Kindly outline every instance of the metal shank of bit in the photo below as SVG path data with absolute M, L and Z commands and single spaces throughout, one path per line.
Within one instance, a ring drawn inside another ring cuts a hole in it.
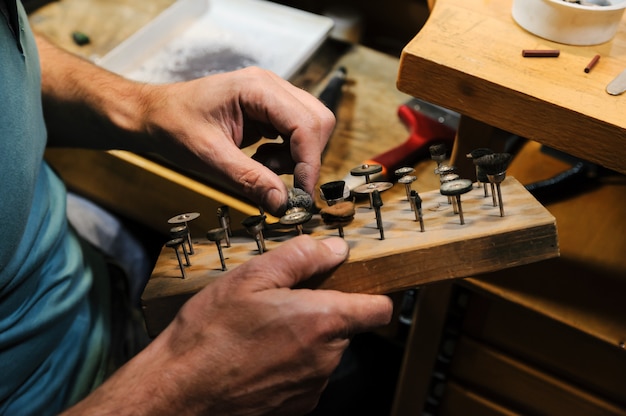
M 354 203 L 350 201 L 341 201 L 320 210 L 320 214 L 324 223 L 330 226 L 337 226 L 340 237 L 344 238 L 344 225 L 347 225 L 353 221 L 355 213 Z
M 423 232 L 425 231 L 424 220 L 423 221 L 422 201 L 418 193 L 414 189 L 411 193 L 411 201 L 412 207 L 415 211 L 416 221 L 419 221 L 420 227 L 420 231 Z
M 170 237 L 173 239 L 181 238 L 183 241 L 181 245 L 182 249 L 185 258 L 186 264 L 185 262 L 186 267 L 191 266 L 187 245 L 188 246 L 189 242 L 187 238 L 189 234 L 188 227 L 185 225 L 178 225 L 170 228 Z
M 501 187 L 501 183 L 505 177 L 506 172 L 502 172 L 495 175 L 487 175 L 493 187 L 495 183 L 496 190 L 498 199 L 498 203 L 501 217 L 504 217 L 504 211 L 502 198 Z
M 500 209 L 500 216 L 503 217 L 504 213 L 500 184 L 505 179 L 508 166 L 512 158 L 512 155 L 508 153 L 495 153 L 491 154 L 485 155 L 474 160 L 474 163 L 483 169 L 489 181 L 492 185 L 492 192 L 496 198 L 493 190 L 494 184 L 498 195 L 498 202 Z
M 442 174 L 440 177 L 440 184 L 458 179 L 459 179 L 459 175 L 455 173 L 445 173 L 447 174 Z M 453 212 L 458 215 L 458 208 L 456 203 L 456 199 L 454 197 L 448 196 L 448 203 L 452 205 L 453 207 Z
M 182 279 L 186 279 L 185 267 L 183 264 L 182 260 L 180 255 L 179 248 L 183 243 L 183 238 L 177 238 L 167 241 L 165 244 L 166 247 L 171 248 L 175 251 L 176 257 L 181 271 Z
M 411 202 L 410 194 L 411 196 L 411 184 L 417 179 L 416 176 L 410 175 L 407 174 L 398 179 L 398 183 L 402 184 L 406 187 L 405 188 L 407 199 L 407 201 Z
M 207 239 L 215 243 L 217 248 L 221 264 L 222 272 L 227 270 L 224 256 L 223 251 L 221 245 L 221 240 L 225 239 L 227 235 L 227 230 L 224 228 L 217 228 L 207 231 Z
M 187 228 L 188 232 L 186 237 L 189 248 L 189 254 L 191 255 L 195 254 L 190 233 L 188 225 L 188 222 L 194 220 L 200 216 L 200 214 L 196 212 L 192 212 L 190 213 L 186 213 L 178 215 L 169 219 L 167 223 L 174 224 L 184 224 Z
M 374 190 L 371 195 L 372 195 L 373 208 L 374 208 L 376 216 L 377 227 L 380 233 L 380 239 L 383 240 L 385 239 L 384 234 L 383 223 L 381 213 L 381 208 L 383 205 L 382 199 L 378 190 Z
M 226 243 L 226 247 L 231 247 L 231 243 L 230 238 L 232 235 L 230 213 L 229 207 L 224 205 L 217 209 L 217 216 L 220 224 L 226 231 L 224 239 Z
M 446 182 L 441 184 L 440 191 L 442 195 L 455 197 L 458 209 L 458 213 L 460 218 L 460 223 L 462 226 L 465 222 L 461 202 L 461 195 L 466 193 L 472 190 L 473 184 L 471 180 L 465 179 L 457 179 L 452 181 Z
M 258 248 L 259 254 L 263 254 L 266 250 L 266 248 L 262 230 L 263 230 L 265 222 L 266 216 L 264 215 L 256 215 L 254 216 L 250 216 L 246 218 L 242 221 L 242 225 L 245 227 L 249 234 L 253 236 L 256 242 Z

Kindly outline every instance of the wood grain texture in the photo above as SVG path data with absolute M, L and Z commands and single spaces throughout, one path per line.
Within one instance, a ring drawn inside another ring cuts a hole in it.
M 493 416 L 517 416 L 520 414 L 483 396 L 482 392 L 477 392 L 457 383 L 451 381 L 446 384 L 445 391 L 445 400 L 440 409 L 440 414 L 448 416 L 463 416 L 470 415 Z
M 626 409 L 626 399 L 623 381 L 626 370 L 626 358 L 624 351 L 597 338 L 589 336 L 575 327 L 559 323 L 543 314 L 534 312 L 522 306 L 498 299 L 491 299 L 479 294 L 473 293 L 465 317 L 462 331 L 469 337 L 493 348 L 506 355 L 514 357 L 559 379 L 566 380 L 584 390 L 596 394 L 613 403 Z
M 511 17 L 512 0 L 438 0 L 426 24 L 404 50 L 402 54 L 397 86 L 401 91 L 454 110 L 487 124 L 551 146 L 623 173 L 626 172 L 626 119 L 623 115 L 626 104 L 626 95 L 610 96 L 605 91 L 606 85 L 625 68 L 626 25 L 622 25 L 614 39 L 601 45 L 584 47 L 563 45 L 547 41 L 530 34 L 517 25 Z M 558 58 L 522 58 L 521 49 L 558 49 L 562 52 Z M 584 72 L 585 66 L 596 53 L 601 55 L 600 63 L 588 74 Z
M 29 19 L 33 28 L 64 49 L 88 59 L 93 59 L 103 56 L 157 16 L 161 12 L 176 1 L 174 0 L 154 0 L 142 2 L 130 2 L 126 0 L 60 0 L 49 3 L 30 14 Z M 72 39 L 72 31 L 79 31 L 89 36 L 91 42 L 86 45 L 78 46 Z
M 498 399 L 517 414 L 565 414 L 575 416 L 604 416 L 608 415 L 621 416 L 626 415 L 626 410 L 597 394 L 593 394 L 566 380 L 560 379 L 547 372 L 534 368 L 512 356 L 508 356 L 497 350 L 467 337 L 460 337 L 455 350 L 463 359 L 453 360 L 450 366 L 450 377 L 461 384 L 466 385 L 479 392 L 489 392 L 490 396 Z
M 365 293 L 389 293 L 438 281 L 464 277 L 552 258 L 559 254 L 555 219 L 514 178 L 510 177 L 501 184 L 506 216 L 500 217 L 498 207 L 493 207 L 491 198 L 484 198 L 482 188 L 477 188 L 462 197 L 465 225 L 461 225 L 448 202 L 438 191 L 422 193 L 425 230 L 422 234 L 405 196 L 383 195 L 384 204 L 382 211 L 385 239 L 381 241 L 374 214 L 366 201 L 359 203 L 353 223 L 345 227 L 345 238 L 351 248 L 350 259 L 326 280 L 312 280 L 306 284 L 310 287 Z M 192 265 L 186 269 L 187 278 L 183 280 L 173 249 L 164 248 L 143 296 L 144 311 L 147 324 L 152 333 L 159 332 L 174 316 L 164 314 L 177 310 L 184 300 L 223 274 L 215 245 L 199 237 L 195 245 L 197 253 L 191 259 Z M 256 243 L 250 236 L 234 237 L 232 247 L 224 249 L 227 268 L 232 269 L 258 255 Z M 273 250 L 296 234 L 296 230 L 276 224 L 268 227 L 265 236 L 267 250 Z M 315 217 L 304 226 L 306 233 L 316 238 L 338 235 L 337 230 L 321 223 L 319 218 Z
M 445 322 L 453 285 L 452 281 L 445 281 L 438 284 L 428 285 L 419 289 L 417 300 L 413 311 L 411 327 L 404 350 L 403 364 L 399 375 L 390 416 L 401 416 L 422 414 L 429 394 L 433 371 L 435 367 L 439 350 L 439 342 L 445 327 Z

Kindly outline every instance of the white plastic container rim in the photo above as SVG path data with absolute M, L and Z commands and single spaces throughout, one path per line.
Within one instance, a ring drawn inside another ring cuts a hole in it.
M 583 5 L 562 0 L 513 0 L 512 18 L 523 28 L 533 34 L 551 41 L 572 45 L 595 45 L 609 41 L 614 37 L 620 25 L 626 4 L 626 0 L 613 0 L 609 6 L 595 6 Z

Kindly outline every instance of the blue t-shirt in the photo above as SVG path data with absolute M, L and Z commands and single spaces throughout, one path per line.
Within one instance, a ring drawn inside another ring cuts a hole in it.
M 36 46 L 22 5 L 14 0 L 0 0 L 0 170 L 0 217 L 2 232 L 0 236 L 0 388 L 0 414 L 54 414 L 83 397 L 103 379 L 108 350 L 107 285 L 103 277 L 104 263 L 92 249 L 79 240 L 68 226 L 65 213 L 66 190 L 62 182 L 43 161 L 46 136 L 41 99 L 41 77 Z M 96 289 L 103 291 L 104 296 L 96 296 Z

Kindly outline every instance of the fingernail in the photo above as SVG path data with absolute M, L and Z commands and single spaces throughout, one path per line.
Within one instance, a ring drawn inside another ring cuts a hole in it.
M 339 237 L 331 237 L 321 241 L 335 254 L 341 257 L 346 257 L 349 249 L 347 242 L 343 239 Z

